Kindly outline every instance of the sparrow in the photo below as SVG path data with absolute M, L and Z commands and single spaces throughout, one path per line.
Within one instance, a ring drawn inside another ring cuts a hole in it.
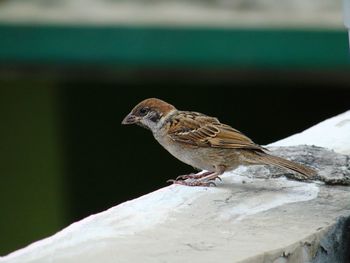
M 135 106 L 129 114 L 123 119 L 122 124 L 136 124 L 150 130 L 155 138 L 168 152 L 181 161 L 199 170 L 204 170 L 205 172 L 180 176 L 174 180 L 168 181 L 178 184 L 190 186 L 208 186 L 215 185 L 214 181 L 219 178 L 224 172 L 232 170 L 241 165 L 273 165 L 294 171 L 302 175 L 304 180 L 316 174 L 315 170 L 294 162 L 275 156 L 269 154 L 265 148 L 255 143 L 249 138 L 239 131 L 226 124 L 221 123 L 217 118 L 208 116 L 199 112 L 177 110 L 174 106 L 162 100 L 155 98 L 150 98 L 144 100 Z

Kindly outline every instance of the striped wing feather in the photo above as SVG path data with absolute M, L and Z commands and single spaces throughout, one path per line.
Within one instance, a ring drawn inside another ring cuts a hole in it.
M 210 117 L 199 113 L 193 113 L 183 112 L 170 124 L 169 133 L 171 139 L 178 142 L 192 145 L 200 147 L 211 147 L 233 149 L 249 149 L 263 151 L 263 148 L 252 141 L 246 136 L 237 130 L 227 125 L 220 123 L 217 118 Z

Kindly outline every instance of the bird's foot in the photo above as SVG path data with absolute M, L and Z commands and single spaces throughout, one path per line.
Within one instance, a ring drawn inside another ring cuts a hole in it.
M 209 172 L 199 173 L 195 174 L 193 173 L 186 175 L 181 175 L 176 178 L 176 180 L 180 180 L 193 179 L 200 179 L 205 177 L 209 175 L 211 175 L 215 172 L 211 172 L 207 171 Z
M 213 182 L 217 179 L 221 180 L 221 179 L 217 173 L 213 172 L 204 172 L 206 173 L 198 174 L 193 174 L 180 176 L 178 177 L 174 180 L 173 179 L 166 181 L 175 184 L 190 186 L 215 186 L 217 185 Z
M 213 181 L 209 180 L 210 181 L 196 180 L 185 180 L 187 181 L 181 180 L 175 180 L 171 179 L 173 180 L 169 180 L 166 182 L 172 182 L 170 183 L 176 184 L 188 186 L 201 186 L 205 187 L 216 186 L 216 185 Z
M 218 176 L 220 175 L 212 175 L 207 177 L 206 176 L 205 180 L 210 181 L 215 181 L 217 178 L 220 182 L 221 181 L 223 180 Z

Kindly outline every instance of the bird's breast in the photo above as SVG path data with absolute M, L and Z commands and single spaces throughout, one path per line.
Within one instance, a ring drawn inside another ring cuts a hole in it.
M 198 169 L 210 171 L 216 171 L 215 167 L 219 165 L 224 165 L 229 168 L 230 167 L 235 168 L 238 164 L 239 152 L 226 149 L 222 149 L 207 147 L 199 147 L 185 144 L 173 141 L 169 138 L 163 137 L 156 137 L 155 135 L 156 140 L 170 153 L 175 157 L 181 161 Z

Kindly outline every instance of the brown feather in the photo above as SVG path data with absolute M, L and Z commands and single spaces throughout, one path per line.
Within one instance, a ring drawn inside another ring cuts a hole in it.
M 182 119 L 181 123 L 178 121 L 173 121 L 169 128 L 169 135 L 172 140 L 182 143 L 193 145 L 200 147 L 211 147 L 229 149 L 249 149 L 263 152 L 264 148 L 256 144 L 241 132 L 225 124 L 220 123 L 217 118 L 207 116 L 200 113 L 187 112 L 183 111 L 178 113 L 175 119 Z
M 152 110 L 156 110 L 164 115 L 165 115 L 176 108 L 174 106 L 159 99 L 155 98 L 149 98 L 136 105 L 131 112 L 136 116 L 140 115 L 139 114 L 140 109 L 146 107 Z
M 287 160 L 283 158 L 271 155 L 264 153 L 257 153 L 255 158 L 254 158 L 257 163 L 263 164 L 274 165 L 282 168 L 286 168 L 293 171 L 297 172 L 303 175 L 304 175 L 304 179 L 308 179 L 313 176 L 316 175 L 316 171 L 312 169 L 294 162 Z
M 317 172 L 312 169 L 291 161 L 275 156 L 270 155 L 265 152 L 266 149 L 256 144 L 244 134 L 228 125 L 220 123 L 218 119 L 198 113 L 179 112 L 177 117 L 183 122 L 173 121 L 169 128 L 169 135 L 171 139 L 177 142 L 200 147 L 207 147 L 227 149 L 233 149 L 244 150 L 245 155 L 255 164 L 260 164 L 275 165 L 279 167 L 284 168 L 300 173 L 306 179 L 314 175 Z

